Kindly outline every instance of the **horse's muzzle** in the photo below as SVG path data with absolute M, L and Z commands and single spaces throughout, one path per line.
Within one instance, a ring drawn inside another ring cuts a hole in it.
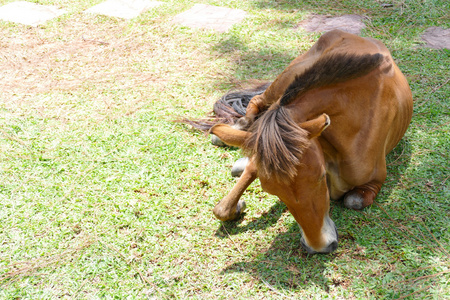
M 334 252 L 337 249 L 338 245 L 338 232 L 336 227 L 334 223 L 331 219 L 329 219 L 330 223 L 329 224 L 333 226 L 334 232 L 334 237 L 330 239 L 330 240 L 329 244 L 320 250 L 318 251 L 315 250 L 306 244 L 305 240 L 302 236 L 301 240 L 301 244 L 304 249 L 310 254 L 326 254 Z

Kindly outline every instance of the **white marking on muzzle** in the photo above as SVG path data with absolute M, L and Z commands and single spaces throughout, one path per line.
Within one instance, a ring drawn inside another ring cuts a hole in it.
M 303 246 L 307 251 L 307 252 L 311 254 L 318 253 L 330 253 L 336 250 L 338 241 L 337 229 L 334 223 L 331 219 L 327 213 L 324 217 L 323 224 L 321 231 L 322 237 L 324 241 L 324 245 L 322 249 L 314 249 L 309 246 L 305 238 L 303 230 L 301 228 L 302 235 L 301 242 Z
M 327 246 L 334 242 L 337 242 L 338 240 L 337 230 L 335 225 L 333 221 L 331 219 L 327 213 L 324 218 L 324 220 L 322 228 L 322 234 L 325 241 L 325 246 Z

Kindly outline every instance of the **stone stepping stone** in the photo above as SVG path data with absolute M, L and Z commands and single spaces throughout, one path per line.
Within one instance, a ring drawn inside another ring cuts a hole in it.
M 437 49 L 450 49 L 450 29 L 446 29 L 439 27 L 430 27 L 425 31 L 421 37 L 426 43 L 426 47 Z
M 208 5 L 202 4 L 195 4 L 192 8 L 175 16 L 172 22 L 193 28 L 211 29 L 220 32 L 226 32 L 235 24 L 241 22 L 245 17 L 247 13 L 245 11 L 238 9 L 233 9 Z
M 49 20 L 57 17 L 67 12 L 54 6 L 50 6 L 40 5 L 24 1 L 16 1 L 18 2 L 13 2 L 0 7 L 0 19 L 6 21 L 23 24 L 26 25 L 37 26 L 44 23 Z
M 333 17 L 321 15 L 314 15 L 308 19 L 300 23 L 299 26 L 303 28 L 309 32 L 324 32 L 329 31 L 335 29 L 340 29 L 340 30 L 359 35 L 366 26 L 363 21 L 363 17 L 358 15 L 352 14 L 348 14 L 337 17 Z
M 108 0 L 86 10 L 85 13 L 91 13 L 121 18 L 126 19 L 131 19 L 136 17 L 150 9 L 158 6 L 164 4 L 164 2 L 157 1 L 139 0 Z

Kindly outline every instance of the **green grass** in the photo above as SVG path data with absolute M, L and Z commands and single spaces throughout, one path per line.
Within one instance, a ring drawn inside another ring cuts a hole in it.
M 67 9 L 67 14 L 35 28 L 0 21 L 0 92 L 0 299 L 101 298 L 162 299 L 166 298 L 273 299 L 295 298 L 384 299 L 450 298 L 449 252 L 450 172 L 449 50 L 434 50 L 423 47 L 420 36 L 428 26 L 448 27 L 450 11 L 448 1 L 393 1 L 393 8 L 383 8 L 375 1 L 195 1 L 246 10 L 250 15 L 227 33 L 191 29 L 169 23 L 174 15 L 191 7 L 191 1 L 171 1 L 130 21 L 84 14 L 83 10 L 101 1 L 34 1 Z M 238 222 L 223 224 L 212 216 L 212 208 L 234 185 L 228 169 L 240 155 L 239 150 L 213 147 L 205 135 L 173 121 L 181 117 L 197 118 L 207 115 L 216 99 L 239 82 L 255 79 L 273 79 L 296 56 L 310 47 L 320 35 L 296 29 L 296 25 L 311 13 L 330 14 L 355 13 L 365 15 L 368 27 L 361 34 L 378 38 L 385 43 L 409 81 L 415 99 L 413 120 L 404 139 L 388 157 L 388 178 L 374 205 L 361 212 L 346 210 L 340 202 L 332 202 L 331 214 L 340 232 L 339 250 L 329 255 L 308 255 L 300 246 L 300 230 L 285 206 L 274 197 L 263 192 L 258 182 L 253 183 L 243 197 L 248 205 L 245 217 Z

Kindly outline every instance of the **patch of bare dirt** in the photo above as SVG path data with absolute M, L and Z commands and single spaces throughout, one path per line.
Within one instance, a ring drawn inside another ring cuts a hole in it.
M 425 31 L 421 37 L 426 43 L 426 47 L 437 49 L 450 49 L 450 29 L 446 29 L 439 27 L 430 27 Z
M 336 17 L 321 15 L 313 15 L 305 21 L 301 22 L 298 26 L 303 28 L 309 32 L 324 32 L 336 29 L 339 29 L 351 33 L 356 34 L 360 34 L 361 30 L 365 28 L 366 26 L 363 21 L 363 17 L 355 14 L 349 14 Z
M 137 45 L 122 38 L 115 38 L 104 41 L 81 34 L 68 41 L 57 41 L 55 37 L 49 39 L 30 34 L 22 34 L 19 38 L 11 39 L 1 47 L 0 58 L 3 62 L 0 73 L 2 84 L 0 88 L 0 92 L 17 93 L 43 93 L 56 90 L 67 91 L 73 91 L 87 85 L 103 84 L 107 82 L 116 87 L 121 85 L 121 81 L 126 80 L 123 85 L 132 85 L 138 82 L 145 82 L 156 78 L 147 72 L 132 67 L 145 60 L 140 57 L 149 49 L 138 49 L 146 46 L 141 43 Z

